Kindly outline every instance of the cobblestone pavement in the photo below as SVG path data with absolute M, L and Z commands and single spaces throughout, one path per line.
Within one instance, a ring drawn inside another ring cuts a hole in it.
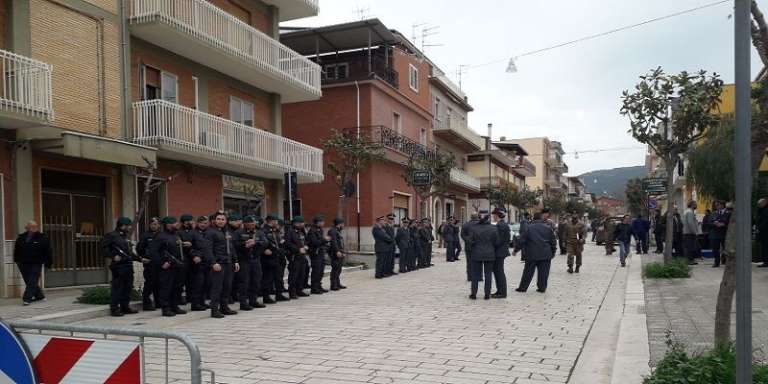
M 205 366 L 215 370 L 219 383 L 301 383 L 312 384 L 335 383 L 457 383 L 480 384 L 503 383 L 527 384 L 567 382 L 617 267 L 615 258 L 603 256 L 600 248 L 587 246 L 582 274 L 566 274 L 565 257 L 558 256 L 554 261 L 549 288 L 546 294 L 537 293 L 534 286 L 526 294 L 514 293 L 522 268 L 518 258 L 506 259 L 511 294 L 507 300 L 469 301 L 464 262 L 446 263 L 438 260 L 435 267 L 381 280 L 373 279 L 371 270 L 344 275 L 347 290 L 279 304 L 219 320 L 210 319 L 203 313 L 194 313 L 173 318 L 160 318 L 158 312 L 115 318 L 99 318 L 84 323 L 160 328 L 189 334 L 200 346 Z M 148 343 L 146 355 L 149 381 L 164 382 L 163 351 L 159 343 Z M 182 381 L 189 376 L 188 361 L 182 349 L 172 345 L 169 377 Z
M 714 333 L 714 320 L 717 295 L 724 268 L 711 268 L 712 262 L 710 258 L 693 267 L 692 277 L 688 279 L 645 279 L 645 294 L 647 323 L 652 365 L 656 364 L 663 356 L 666 350 L 666 331 L 671 330 L 675 340 L 683 342 L 691 352 L 695 353 L 712 346 Z M 753 279 L 753 346 L 757 358 L 765 359 L 768 353 L 768 297 L 764 293 L 768 291 L 768 270 L 753 265 L 752 275 Z M 662 260 L 661 255 L 643 255 L 643 264 Z M 732 312 L 732 336 L 735 336 L 735 313 Z

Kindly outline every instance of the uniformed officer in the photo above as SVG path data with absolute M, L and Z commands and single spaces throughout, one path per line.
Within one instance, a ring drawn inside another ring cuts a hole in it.
M 310 228 L 307 234 L 307 246 L 308 244 L 311 263 L 311 294 L 322 294 L 328 292 L 322 285 L 322 279 L 324 274 L 325 262 L 325 257 L 329 247 L 331 238 L 323 233 L 323 228 L 325 223 L 323 215 L 316 215 L 313 220 L 313 224 Z
M 409 229 L 411 250 L 411 255 L 409 255 L 409 271 L 413 271 L 417 270 L 421 267 L 421 263 L 422 255 L 421 257 L 422 250 L 419 239 L 420 233 L 419 229 L 420 223 L 415 219 L 410 219 L 408 229 Z
M 127 239 L 131 230 L 132 220 L 126 217 L 120 217 L 117 221 L 115 230 L 106 234 L 102 240 L 101 245 L 103 255 L 111 261 L 109 266 L 112 276 L 110 296 L 110 314 L 117 317 L 127 314 L 133 314 L 137 312 L 130 307 L 130 295 L 133 289 L 133 261 L 139 258 L 133 253 L 131 245 Z
M 233 274 L 237 272 L 240 268 L 235 248 L 233 243 L 235 239 L 234 232 L 227 226 L 227 218 L 223 212 L 218 212 L 213 217 L 213 226 L 206 231 L 206 238 L 212 243 L 213 259 L 211 267 L 210 278 L 211 283 L 210 292 L 210 297 L 211 317 L 216 318 L 222 318 L 226 315 L 234 315 L 238 313 L 230 309 L 228 303 L 231 294 Z
M 152 258 L 152 263 L 160 270 L 158 275 L 160 306 L 162 310 L 162 316 L 169 317 L 187 313 L 179 307 L 178 298 L 178 291 L 181 286 L 179 280 L 182 267 L 184 262 L 182 249 L 183 245 L 177 234 L 178 227 L 176 218 L 171 216 L 166 216 L 161 221 L 164 230 L 159 232 L 150 246 L 149 253 Z
M 329 246 L 329 255 L 331 262 L 331 273 L 330 278 L 331 282 L 330 286 L 332 291 L 343 289 L 347 288 L 341 284 L 340 278 L 343 262 L 345 256 L 344 241 L 342 234 L 344 227 L 344 220 L 340 218 L 336 218 L 333 222 L 334 226 L 327 232 L 330 239 Z
M 491 225 L 487 212 L 481 212 L 481 219 L 471 230 L 469 236 L 469 242 L 472 249 L 471 286 L 471 293 L 468 297 L 473 300 L 477 299 L 477 294 L 479 286 L 479 281 L 484 281 L 484 299 L 487 300 L 491 298 L 492 276 L 493 270 L 496 258 L 496 248 L 500 242 L 498 229 Z
M 195 230 L 195 218 L 190 214 L 182 214 L 179 219 L 180 227 L 177 233 L 182 243 L 183 257 L 183 266 L 180 271 L 179 282 L 182 285 L 178 291 L 180 296 L 176 299 L 180 305 L 184 305 L 188 303 L 192 303 L 192 291 L 193 287 L 192 278 L 192 269 L 202 261 L 200 254 L 200 245 L 198 240 L 198 234 Z M 181 297 L 182 290 L 184 293 L 184 298 Z
M 197 234 L 196 241 L 198 245 L 199 253 L 199 262 L 193 258 L 192 268 L 190 269 L 191 281 L 190 295 L 191 294 L 191 311 L 203 311 L 211 308 L 204 302 L 209 291 L 209 277 L 211 265 L 214 258 L 213 255 L 212 243 L 205 235 L 210 226 L 210 219 L 206 216 L 201 216 L 197 218 L 197 224 L 194 230 Z
M 376 218 L 376 221 L 372 229 L 372 235 L 374 239 L 374 248 L 376 260 L 375 267 L 375 278 L 380 279 L 389 276 L 386 272 L 388 258 L 391 254 L 394 247 L 394 238 L 391 237 L 386 229 L 386 216 L 381 216 Z
M 390 254 L 387 259 L 387 264 L 385 269 L 387 276 L 397 275 L 398 274 L 394 271 L 396 254 L 396 248 L 393 246 Z M 385 228 L 390 236 L 394 241 L 396 232 L 394 221 L 396 217 L 394 214 L 391 213 L 386 216 Z
M 144 282 L 142 290 L 143 311 L 154 311 L 156 309 L 155 302 L 159 308 L 159 296 L 157 288 L 157 276 L 159 271 L 155 270 L 148 252 L 149 246 L 161 228 L 160 219 L 156 217 L 149 219 L 149 229 L 140 235 L 140 239 L 136 247 L 136 251 L 141 260 L 143 268 L 143 274 Z
M 429 225 L 429 219 L 424 218 L 421 221 L 419 229 L 419 239 L 421 251 L 421 260 L 419 260 L 419 265 L 421 268 L 425 268 L 433 266 L 431 262 L 432 252 L 432 243 L 434 238 L 431 232 L 431 228 Z
M 252 216 L 246 216 L 243 220 L 243 227 L 236 231 L 236 244 L 240 265 L 240 269 L 238 273 L 239 289 L 238 295 L 241 310 L 245 311 L 249 311 L 255 308 L 262 308 L 265 306 L 257 301 L 260 290 L 263 276 L 260 258 L 267 244 L 267 240 L 263 233 L 259 230 L 260 220 Z
M 264 232 L 267 242 L 266 246 L 261 259 L 263 275 L 262 294 L 264 304 L 273 304 L 279 301 L 286 301 L 290 299 L 283 294 L 284 290 L 283 279 L 283 271 L 281 267 L 282 260 L 285 259 L 283 248 L 283 239 L 280 231 L 278 217 L 276 214 L 269 214 L 266 218 Z M 275 299 L 270 298 L 273 293 L 275 295 Z
M 410 221 L 406 218 L 402 218 L 400 227 L 397 230 L 395 237 L 395 241 L 400 252 L 399 269 L 399 273 L 406 273 L 411 271 L 411 258 L 414 253 L 412 249 L 411 232 L 409 225 Z
M 568 273 L 573 273 L 574 259 L 576 267 L 574 272 L 579 273 L 582 262 L 582 254 L 587 234 L 587 226 L 580 222 L 578 217 L 574 215 L 566 226 L 565 232 L 567 253 L 567 257 Z
M 606 251 L 606 255 L 611 255 L 615 252 L 614 243 L 614 234 L 616 225 L 612 218 L 606 217 L 603 222 L 603 236 L 604 246 Z
M 505 208 L 495 208 L 492 213 L 493 219 L 496 223 L 496 227 L 499 233 L 499 241 L 495 247 L 495 261 L 493 267 L 494 280 L 496 281 L 496 292 L 491 296 L 494 298 L 507 298 L 507 281 L 504 268 L 504 262 L 506 257 L 510 256 L 509 245 L 510 247 L 511 231 L 509 226 L 504 220 L 506 212 Z
M 235 244 L 236 240 L 234 236 L 237 231 L 242 228 L 242 216 L 237 213 L 230 213 L 227 218 L 227 224 L 233 236 L 232 244 Z M 239 273 L 234 273 L 232 277 L 232 285 L 228 302 L 229 304 L 233 304 L 234 302 L 238 301 L 239 283 Z M 233 248 L 232 252 L 237 253 L 237 251 Z
M 286 229 L 285 234 L 285 247 L 288 252 L 288 263 L 289 275 L 288 279 L 289 289 L 289 298 L 294 299 L 309 296 L 303 291 L 305 283 L 306 264 L 309 262 L 308 259 L 309 248 L 306 242 L 306 236 L 305 221 L 303 216 L 294 216 L 292 219 L 292 224 L 290 229 Z
M 479 215 L 476 213 L 472 213 L 470 216 L 470 220 L 462 226 L 460 236 L 463 241 L 464 239 L 464 246 L 466 257 L 466 267 L 467 281 L 471 281 L 471 245 L 469 241 L 469 237 L 471 232 L 472 227 L 479 222 Z
M 440 228 L 446 251 L 446 262 L 454 262 L 456 259 L 456 248 L 455 243 L 457 240 L 455 236 L 453 224 L 453 217 L 449 216 L 446 221 Z

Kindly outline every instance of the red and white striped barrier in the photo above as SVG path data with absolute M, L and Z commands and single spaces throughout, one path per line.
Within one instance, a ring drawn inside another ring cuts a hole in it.
M 83 384 L 139 384 L 143 383 L 141 343 L 131 341 L 103 340 L 94 340 L 46 335 L 21 334 L 32 358 L 36 373 L 40 384 L 56 384 L 60 383 Z

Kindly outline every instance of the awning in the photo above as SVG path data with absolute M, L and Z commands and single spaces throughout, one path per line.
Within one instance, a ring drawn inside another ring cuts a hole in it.
M 293 29 L 280 35 L 280 42 L 295 51 L 306 56 L 325 53 L 358 49 L 368 47 L 370 37 L 370 46 L 377 46 L 387 44 L 393 44 L 397 42 L 395 36 L 379 19 L 364 20 L 315 28 Z
M 52 127 L 42 127 L 17 131 L 17 140 L 27 140 L 31 142 L 33 149 L 66 156 L 123 165 L 146 166 L 148 161 L 156 164 L 156 149 L 116 139 L 75 132 Z

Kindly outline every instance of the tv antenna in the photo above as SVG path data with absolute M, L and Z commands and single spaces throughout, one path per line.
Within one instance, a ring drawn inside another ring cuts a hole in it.
M 428 25 L 428 23 L 413 23 L 412 26 L 412 30 L 411 39 L 414 45 L 418 45 L 418 40 L 419 36 L 417 34 L 417 29 L 420 27 Z
M 370 17 L 370 6 L 360 6 L 356 7 L 355 12 L 360 20 L 364 20 Z
M 440 32 L 440 26 L 425 26 L 421 31 L 421 51 L 424 52 L 426 47 L 432 47 L 441 46 L 444 44 L 427 44 L 427 37 L 438 35 Z

